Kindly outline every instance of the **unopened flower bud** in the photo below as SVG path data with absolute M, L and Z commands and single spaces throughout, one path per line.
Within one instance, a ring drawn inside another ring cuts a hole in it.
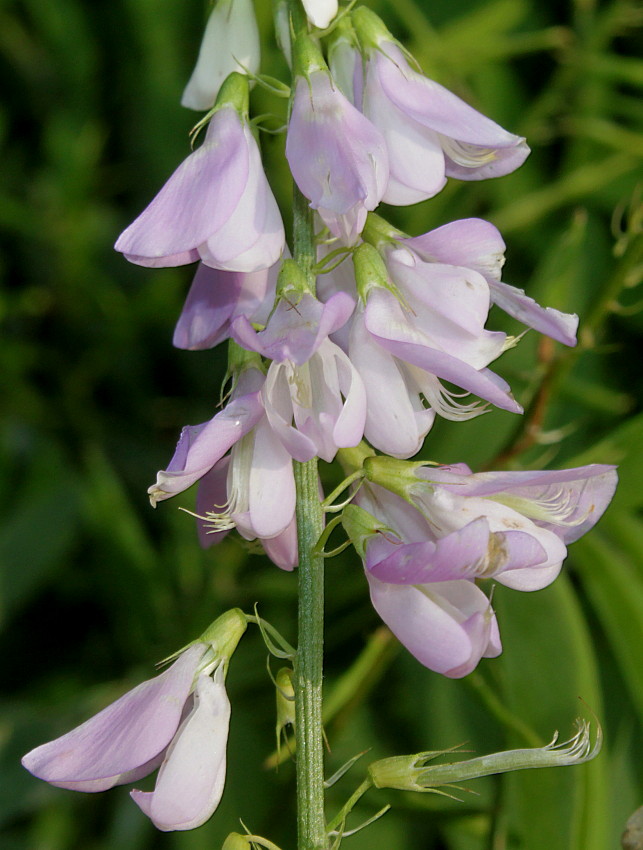
M 556 744 L 558 733 L 545 747 L 504 751 L 457 762 L 427 766 L 427 762 L 455 750 L 429 751 L 413 755 L 388 758 L 374 762 L 369 768 L 370 777 L 376 787 L 412 791 L 434 791 L 436 787 L 448 785 L 488 775 L 530 768 L 552 767 L 584 763 L 598 755 L 602 744 L 602 732 L 599 725 L 593 745 L 590 738 L 590 725 L 586 720 L 576 720 L 577 732 L 571 739 L 560 744 Z
M 293 669 L 285 667 L 279 670 L 275 678 L 276 692 L 276 703 L 277 717 L 276 728 L 277 748 L 280 749 L 281 739 L 283 733 L 285 735 L 286 726 L 295 729 L 295 698 L 293 682 Z

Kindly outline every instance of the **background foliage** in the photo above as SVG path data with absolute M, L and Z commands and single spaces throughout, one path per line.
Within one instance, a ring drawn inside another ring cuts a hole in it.
M 187 134 L 196 117 L 177 105 L 198 46 L 203 18 L 201 0 L 56 0 L 6 0 L 0 4 L 0 72 L 6 93 L 0 109 L 0 222 L 2 226 L 0 485 L 0 653 L 3 669 L 0 717 L 0 847 L 4 850 L 195 850 L 218 847 L 242 817 L 250 829 L 292 848 L 292 764 L 267 772 L 262 764 L 274 747 L 274 698 L 257 633 L 246 635 L 228 676 L 233 707 L 228 783 L 221 807 L 210 823 L 193 833 L 157 834 L 121 789 L 95 796 L 59 791 L 31 778 L 18 764 L 21 753 L 77 724 L 153 671 L 153 663 L 186 643 L 227 607 L 260 604 L 262 614 L 294 639 L 295 580 L 231 539 L 205 553 L 197 547 L 192 520 L 176 510 L 177 500 L 151 511 L 144 490 L 166 464 L 181 426 L 211 417 L 224 367 L 221 351 L 196 353 L 173 351 L 170 337 L 192 270 L 147 270 L 127 265 L 110 245 L 188 151 Z M 581 345 L 571 352 L 532 333 L 500 365 L 528 412 L 523 421 L 499 410 L 464 424 L 440 423 L 429 437 L 425 456 L 444 462 L 465 461 L 476 469 L 619 462 L 622 481 L 613 506 L 594 532 L 573 546 L 564 574 L 551 588 L 532 594 L 494 591 L 506 651 L 461 682 L 446 681 L 421 667 L 388 638 L 371 609 L 359 563 L 347 554 L 328 563 L 328 668 L 330 773 L 360 749 L 373 748 L 368 758 L 466 743 L 475 752 L 546 742 L 557 728 L 565 738 L 584 700 L 605 726 L 605 751 L 591 765 L 477 780 L 459 803 L 439 796 L 372 792 L 354 817 L 368 817 L 389 800 L 395 808 L 374 827 L 348 840 L 346 847 L 409 850 L 604 850 L 617 847 L 627 817 L 641 804 L 641 719 L 643 715 L 643 487 L 640 339 L 642 327 L 635 288 L 641 268 L 641 142 L 643 63 L 633 49 L 643 15 L 634 0 L 390 0 L 370 3 L 408 44 L 426 72 L 529 141 L 534 151 L 520 172 L 496 181 L 451 185 L 436 199 L 389 215 L 412 235 L 468 214 L 486 216 L 500 227 L 509 245 L 505 278 L 548 305 L 581 314 Z M 279 135 L 262 137 L 272 183 L 285 209 L 290 192 Z M 284 104 L 255 88 L 253 111 L 283 114 Z M 334 787 L 330 807 L 338 806 L 358 782 L 357 768 Z M 285 68 L 274 48 L 266 50 L 264 70 L 279 75 Z M 271 37 L 268 4 L 257 4 L 266 39 Z M 516 332 L 520 328 L 493 313 L 490 326 Z

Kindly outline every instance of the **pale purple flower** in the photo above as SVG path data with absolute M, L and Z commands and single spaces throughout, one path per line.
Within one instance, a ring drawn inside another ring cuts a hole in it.
M 398 457 L 408 457 L 417 452 L 426 433 L 432 424 L 434 411 L 450 419 L 464 419 L 483 411 L 477 404 L 464 404 L 457 401 L 457 396 L 444 388 L 440 380 L 448 381 L 503 409 L 519 413 L 522 409 L 510 394 L 505 381 L 487 368 L 475 368 L 464 359 L 475 349 L 475 336 L 468 341 L 466 329 L 453 322 L 440 322 L 438 314 L 430 326 L 422 323 L 426 316 L 415 316 L 411 309 L 405 309 L 394 294 L 383 287 L 373 287 L 367 295 L 366 305 L 360 304 L 353 319 L 349 347 L 350 359 L 360 373 L 366 389 L 368 409 L 365 436 L 376 448 Z M 463 325 L 467 319 L 466 305 L 462 305 Z M 423 396 L 433 410 L 427 412 L 422 401 Z
M 279 258 L 284 247 L 284 231 L 280 213 L 264 173 L 258 146 L 246 121 L 230 106 L 222 106 L 212 116 L 204 143 L 184 161 L 149 205 L 121 235 L 114 246 L 132 262 L 146 266 L 177 266 L 201 260 L 213 268 L 237 272 L 252 272 L 272 266 Z
M 213 269 L 200 262 L 174 332 L 173 344 L 178 348 L 192 350 L 210 349 L 230 337 L 230 325 L 239 316 L 246 316 L 250 322 L 265 323 L 274 304 L 276 283 L 280 265 L 279 261 L 270 268 L 254 272 L 231 272 Z
M 333 234 L 351 245 L 355 242 L 365 223 L 367 212 L 374 209 L 380 202 L 388 181 L 388 158 L 384 141 L 380 133 L 348 100 L 335 85 L 328 70 L 313 70 L 307 78 L 301 77 L 297 79 L 286 145 L 286 154 L 295 182 Z
M 260 49 L 258 28 L 252 0 L 217 0 L 209 16 L 195 67 L 181 98 L 182 105 L 195 110 L 207 110 L 213 106 L 220 87 L 226 77 L 233 71 L 242 73 L 248 71 L 252 74 L 258 73 L 260 61 Z
M 432 536 L 430 527 L 419 511 L 394 494 L 376 485 L 364 484 L 354 500 L 379 522 L 386 524 L 390 531 L 375 527 L 369 532 L 364 532 L 363 526 L 354 542 L 362 553 L 372 604 L 385 623 L 409 651 L 425 666 L 448 677 L 458 678 L 468 674 L 475 668 L 482 657 L 494 657 L 501 653 L 501 643 L 495 615 L 488 599 L 462 567 L 467 555 L 454 546 L 442 554 L 441 573 L 436 571 L 428 577 L 417 575 L 415 581 L 400 581 L 400 569 L 391 569 L 386 561 L 398 551 L 403 565 L 405 552 L 412 558 L 415 546 L 430 544 Z M 481 541 L 470 535 L 463 547 L 484 551 L 485 539 Z M 360 510 L 349 507 L 346 511 L 345 527 L 351 535 L 350 510 Z M 450 557 L 455 557 L 461 567 L 449 565 Z
M 242 518 L 237 513 L 230 513 L 230 506 L 234 498 L 234 489 L 237 484 L 230 472 L 231 456 L 226 456 L 208 473 L 199 482 L 196 503 L 197 526 L 199 542 L 203 548 L 208 548 L 220 542 L 225 535 L 241 520 L 237 528 L 241 535 L 252 540 L 257 536 L 250 527 L 252 514 L 250 508 Z M 272 561 L 283 570 L 292 571 L 298 564 L 297 534 L 293 500 L 291 494 L 294 490 L 294 479 L 291 472 L 291 463 L 288 457 L 285 463 L 285 487 L 275 480 L 275 490 L 278 494 L 279 502 L 275 504 L 276 510 L 272 513 L 279 515 L 284 502 L 291 501 L 286 506 L 286 514 L 290 516 L 290 520 L 286 526 L 274 536 L 258 538 L 265 552 Z M 248 481 L 248 492 L 254 482 Z M 284 501 L 284 488 L 288 497 Z M 283 525 L 282 521 L 278 519 L 278 524 Z
M 226 748 L 230 715 L 230 706 L 223 680 L 223 667 L 219 666 L 212 677 L 204 673 L 198 677 L 193 697 L 194 703 L 190 714 L 186 717 L 170 745 L 159 771 L 154 792 L 130 791 L 133 800 L 160 830 L 167 831 L 193 829 L 205 823 L 217 808 L 223 792 L 226 772 Z
M 401 240 L 403 244 L 424 261 L 450 264 L 467 267 L 478 272 L 484 276 L 489 286 L 492 301 L 509 315 L 528 326 L 569 346 L 575 345 L 578 316 L 561 312 L 552 308 L 543 308 L 523 291 L 501 281 L 501 272 L 504 261 L 505 244 L 498 230 L 490 223 L 480 219 L 472 218 L 450 223 L 417 237 Z
M 132 796 L 157 827 L 163 831 L 191 829 L 204 823 L 216 809 L 222 794 L 225 777 L 225 754 L 230 713 L 230 707 L 225 690 L 223 664 L 206 643 L 196 643 L 183 652 L 164 673 L 139 685 L 77 728 L 57 739 L 34 749 L 21 762 L 34 775 L 56 786 L 76 791 L 95 792 L 138 780 L 160 766 L 154 792 L 132 792 Z
M 442 189 L 448 176 L 468 180 L 478 180 L 508 174 L 522 164 L 530 151 L 524 139 L 510 133 L 480 113 L 442 86 L 412 69 L 404 52 L 373 13 L 361 6 L 353 15 L 361 39 L 361 25 L 372 30 L 363 42 L 366 58 L 362 110 L 384 135 L 389 154 L 390 175 L 383 201 L 397 205 L 408 205 L 432 197 Z
M 472 473 L 464 463 L 430 469 L 424 466 L 416 470 L 416 476 L 425 482 L 413 495 L 426 510 L 427 494 L 434 488 L 449 493 L 450 497 L 461 499 L 461 512 L 471 512 L 490 504 L 500 505 L 529 519 L 538 528 L 552 533 L 566 544 L 576 541 L 598 522 L 612 499 L 617 483 L 616 466 L 596 464 L 562 470 L 522 471 Z
M 240 376 L 227 405 L 208 422 L 193 426 L 187 426 L 183 429 L 174 454 L 167 468 L 158 472 L 156 482 L 148 490 L 152 505 L 182 492 L 204 476 L 228 451 L 254 428 L 264 415 L 261 393 L 264 377 L 257 369 L 247 369 Z
M 355 302 L 348 294 L 341 292 L 334 293 L 324 305 L 309 293 L 299 294 L 293 290 L 283 295 L 263 332 L 256 332 L 245 318 L 241 317 L 232 324 L 232 334 L 238 343 L 273 360 L 269 368 L 263 391 L 263 399 L 268 421 L 284 447 L 293 458 L 302 462 L 318 456 L 328 461 L 333 460 L 338 448 L 355 446 L 362 440 L 366 410 L 364 389 L 359 375 L 345 353 L 327 338 L 346 323 L 353 311 Z
M 460 678 L 471 672 L 483 657 L 497 657 L 502 649 L 495 615 L 489 601 L 482 591 L 472 581 L 451 581 L 411 586 L 382 582 L 367 573 L 372 604 L 378 614 L 405 647 L 425 666 L 450 678 Z

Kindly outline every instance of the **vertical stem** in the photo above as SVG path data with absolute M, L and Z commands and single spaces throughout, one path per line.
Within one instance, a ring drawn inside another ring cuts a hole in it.
M 322 697 L 324 611 L 324 561 L 322 555 L 313 555 L 313 549 L 323 529 L 323 513 L 319 498 L 317 462 L 315 458 L 306 463 L 294 462 L 297 499 L 296 512 L 299 559 L 298 572 L 299 589 L 298 638 L 294 675 L 296 719 L 296 753 L 298 850 L 327 850 L 328 844 L 324 811 Z M 313 213 L 307 200 L 295 185 L 293 197 L 293 257 L 305 274 L 313 292 L 315 284 L 312 268 L 316 260 Z M 300 0 L 288 0 L 295 41 L 298 33 L 307 33 L 307 19 Z M 293 67 L 297 69 L 298 64 L 294 55 Z M 297 79 L 293 79 L 293 96 Z
M 327 843 L 324 809 L 322 711 L 323 630 L 324 622 L 324 568 L 323 557 L 312 554 L 312 549 L 323 529 L 323 520 L 318 491 L 317 459 L 304 463 L 295 463 L 295 479 L 297 487 L 297 521 L 299 556 L 299 588 L 298 645 L 295 663 L 296 749 L 298 841 L 298 850 L 325 850 Z

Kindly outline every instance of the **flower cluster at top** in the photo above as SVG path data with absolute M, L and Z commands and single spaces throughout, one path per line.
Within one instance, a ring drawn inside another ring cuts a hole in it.
M 491 405 L 518 415 L 522 410 L 505 381 L 489 367 L 516 340 L 484 327 L 493 303 L 519 322 L 568 346 L 575 345 L 578 318 L 543 306 L 501 279 L 505 245 L 496 227 L 478 218 L 456 221 L 420 235 L 403 234 L 374 212 L 380 203 L 408 205 L 434 197 L 449 180 L 479 180 L 504 176 L 519 167 L 530 152 L 526 143 L 423 74 L 376 15 L 363 6 L 338 13 L 337 0 L 302 0 L 309 26 L 294 26 L 277 3 L 277 35 L 293 71 L 285 154 L 294 180 L 316 221 L 316 286 L 289 254 L 280 210 L 263 169 L 260 149 L 249 116 L 249 87 L 260 68 L 259 41 L 252 0 L 219 0 L 211 14 L 194 72 L 184 92 L 182 104 L 205 112 L 206 136 L 115 244 L 130 262 L 154 268 L 199 263 L 173 336 L 176 347 L 200 351 L 228 341 L 229 397 L 208 422 L 184 427 L 173 457 L 148 491 L 153 505 L 197 485 L 198 537 L 205 548 L 234 528 L 247 540 L 258 539 L 273 562 L 288 571 L 298 564 L 293 461 L 340 459 L 351 481 L 360 481 L 340 519 L 363 564 L 374 609 L 421 664 L 448 677 L 462 677 L 502 649 L 493 605 L 479 584 L 488 579 L 525 592 L 545 587 L 559 574 L 568 544 L 591 528 L 607 508 L 617 481 L 614 467 L 597 465 L 559 471 L 472 472 L 463 462 L 446 465 L 407 460 L 418 453 L 437 416 L 456 422 L 483 414 Z M 223 789 L 229 706 L 224 686 L 228 661 L 249 619 L 234 609 L 185 650 L 165 673 L 138 686 L 77 729 L 28 753 L 22 761 L 32 773 L 60 787 L 95 792 L 141 778 L 160 766 L 154 792 L 132 791 L 135 801 L 161 830 L 190 829 L 203 823 L 217 807 Z
M 199 263 L 173 337 L 176 347 L 198 351 L 228 340 L 232 388 L 226 403 L 208 422 L 184 428 L 172 459 L 148 491 L 153 505 L 197 484 L 198 531 L 202 545 L 211 546 L 233 527 L 247 540 L 258 539 L 273 562 L 288 571 L 298 564 L 293 461 L 332 460 L 340 453 L 368 443 L 370 478 L 354 500 L 360 511 L 359 534 L 350 510 L 344 525 L 363 559 L 374 607 L 403 643 L 427 666 L 451 677 L 467 675 L 481 658 L 501 652 L 493 608 L 476 581 L 489 578 L 526 591 L 546 586 L 558 573 L 569 543 L 595 523 L 609 502 L 617 479 L 612 467 L 592 466 L 563 472 L 474 474 L 462 464 L 429 470 L 402 462 L 418 453 L 437 416 L 458 422 L 479 415 L 494 406 L 518 415 L 523 412 L 507 384 L 490 366 L 516 339 L 484 328 L 492 302 L 520 322 L 568 346 L 576 344 L 577 317 L 542 306 L 501 279 L 505 245 L 496 227 L 481 219 L 458 220 L 418 236 L 401 233 L 374 212 L 381 202 L 403 206 L 433 197 L 451 180 L 498 178 L 518 168 L 530 152 L 523 138 L 512 134 L 419 71 L 411 57 L 374 13 L 362 6 L 343 13 L 324 34 L 338 10 L 333 1 L 303 3 L 311 23 L 284 41 L 293 73 L 285 152 L 294 181 L 314 212 L 317 229 L 317 287 L 290 258 L 280 212 L 263 169 L 261 154 L 248 117 L 248 86 L 259 64 L 256 28 L 249 0 L 228 0 L 212 12 L 196 68 L 184 95 L 184 104 L 208 111 L 205 140 L 178 168 L 150 204 L 119 238 L 115 246 L 132 262 L 151 267 Z

